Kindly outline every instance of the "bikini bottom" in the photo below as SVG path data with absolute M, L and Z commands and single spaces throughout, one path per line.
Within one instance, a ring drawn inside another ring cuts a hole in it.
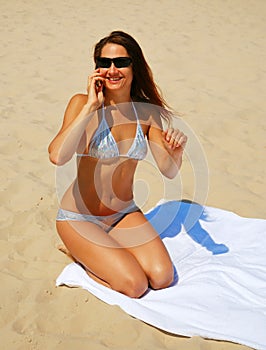
M 97 216 L 88 214 L 84 214 L 70 211 L 60 208 L 59 208 L 56 219 L 58 221 L 75 221 L 90 222 L 95 224 L 102 228 L 107 233 L 113 228 L 128 214 L 134 212 L 140 211 L 140 210 L 136 205 L 134 201 L 133 201 L 130 206 L 124 209 L 120 212 L 115 213 L 111 215 L 103 216 Z

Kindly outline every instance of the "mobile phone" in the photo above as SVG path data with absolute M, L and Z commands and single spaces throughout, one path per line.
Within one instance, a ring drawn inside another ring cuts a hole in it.
M 102 81 L 101 80 L 97 80 L 96 83 L 96 87 L 98 87 L 98 88 L 102 86 Z

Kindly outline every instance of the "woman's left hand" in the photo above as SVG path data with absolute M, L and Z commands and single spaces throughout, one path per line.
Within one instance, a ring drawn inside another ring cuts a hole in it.
M 185 148 L 187 141 L 187 136 L 182 132 L 178 129 L 177 129 L 170 128 L 165 131 L 162 132 L 163 140 L 164 143 L 169 154 L 174 155 L 178 150 L 178 153 Z

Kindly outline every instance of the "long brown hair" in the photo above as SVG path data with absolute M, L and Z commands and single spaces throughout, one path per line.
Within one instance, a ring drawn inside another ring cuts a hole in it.
M 129 56 L 132 60 L 133 75 L 133 79 L 131 87 L 131 98 L 137 102 L 145 102 L 153 104 L 162 107 L 162 111 L 161 115 L 169 124 L 170 122 L 172 113 L 167 109 L 169 108 L 167 104 L 161 95 L 157 86 L 154 81 L 152 72 L 144 57 L 143 53 L 138 43 L 133 37 L 126 33 L 122 31 L 113 31 L 107 36 L 102 39 L 95 45 L 94 54 L 94 60 L 96 63 L 96 58 L 101 56 L 102 49 L 106 44 L 110 43 L 117 44 L 122 46 L 126 49 Z

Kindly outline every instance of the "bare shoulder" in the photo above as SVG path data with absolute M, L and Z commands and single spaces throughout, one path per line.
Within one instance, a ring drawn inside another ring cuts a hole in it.
M 160 116 L 160 111 L 161 107 L 145 102 L 138 102 L 134 104 L 136 108 L 138 115 L 143 123 L 149 125 L 147 126 L 152 126 L 155 122 L 155 120 L 159 126 L 160 124 L 161 119 Z
M 75 95 L 71 97 L 66 108 L 63 121 L 62 127 L 61 131 L 62 130 L 70 124 L 78 115 L 81 111 L 84 106 L 87 102 L 88 96 L 85 94 L 75 94 Z
M 72 108 L 82 109 L 83 106 L 87 103 L 88 95 L 78 93 L 80 94 L 77 94 L 73 95 L 69 101 L 67 108 L 71 107 Z

